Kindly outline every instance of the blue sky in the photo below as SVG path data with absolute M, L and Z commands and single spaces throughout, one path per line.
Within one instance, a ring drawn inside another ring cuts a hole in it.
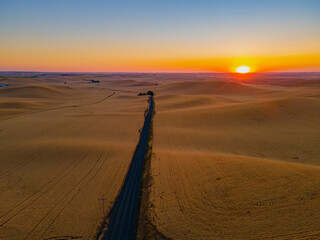
M 237 1 L 233 0 L 191 1 L 156 0 L 126 1 L 92 1 L 76 0 L 32 1 L 0 0 L 0 49 L 6 49 L 6 53 L 18 56 L 15 51 L 28 53 L 37 46 L 36 52 L 42 49 L 49 54 L 48 47 L 60 51 L 74 48 L 83 49 L 88 53 L 98 52 L 96 48 L 100 48 L 103 53 L 110 52 L 118 56 L 127 55 L 138 60 L 151 58 L 151 51 L 156 59 L 169 58 L 212 58 L 242 56 L 264 56 L 304 54 L 320 54 L 319 44 L 320 40 L 320 0 L 270 0 L 266 1 L 258 0 L 249 0 Z

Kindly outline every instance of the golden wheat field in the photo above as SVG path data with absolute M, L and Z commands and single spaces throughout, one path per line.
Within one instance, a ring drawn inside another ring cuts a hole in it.
M 0 163 L 1 167 L 0 176 L 0 239 L 91 239 L 103 217 L 102 204 L 98 199 L 104 197 L 105 210 L 107 214 L 121 186 L 139 137 L 138 129 L 143 123 L 144 118 L 143 114 L 147 104 L 146 97 L 138 98 L 135 93 L 108 90 L 104 89 L 98 84 L 90 84 L 78 78 L 67 77 L 68 84 L 59 83 L 59 77 L 54 76 L 34 78 L 38 81 L 22 76 L 9 79 L 12 86 L 0 89 L 1 102 L 0 139 Z
M 156 112 L 154 123 L 153 155 L 151 165 L 151 174 L 153 178 L 150 201 L 150 217 L 157 230 L 170 239 L 320 239 L 320 136 L 320 84 L 316 81 L 305 81 L 283 78 L 270 81 L 266 79 L 246 82 L 208 81 L 196 81 L 168 83 L 158 87 L 156 98 Z
M 320 239 L 320 75 L 263 75 L 247 80 L 224 74 L 44 74 L 20 73 L 0 76 L 0 82 L 12 84 L 0 89 L 0 239 L 95 239 L 95 235 L 103 217 L 102 201 L 98 198 L 104 198 L 105 214 L 109 212 L 119 192 L 139 138 L 139 130 L 143 124 L 145 111 L 148 105 L 147 97 L 136 94 L 150 90 L 155 92 L 155 115 L 153 119 L 153 142 L 150 174 L 152 178 L 148 208 L 149 220 L 163 238 L 176 240 L 193 239 Z

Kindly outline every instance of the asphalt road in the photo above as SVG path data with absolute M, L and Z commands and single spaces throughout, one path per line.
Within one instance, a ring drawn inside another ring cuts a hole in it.
M 136 238 L 136 234 L 140 204 L 139 198 L 141 190 L 144 161 L 145 154 L 147 150 L 149 133 L 153 109 L 153 97 L 150 95 L 149 104 L 149 109 L 145 119 L 144 125 L 140 134 L 140 139 L 132 159 L 132 161 L 127 174 L 123 185 L 114 205 L 109 214 L 109 218 L 110 220 L 107 231 L 101 239 L 104 240 L 130 240 Z

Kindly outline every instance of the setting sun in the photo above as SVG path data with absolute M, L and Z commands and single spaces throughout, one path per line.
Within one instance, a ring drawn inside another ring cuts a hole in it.
M 236 68 L 236 72 L 239 73 L 245 74 L 243 73 L 249 73 L 250 71 L 250 67 L 246 66 L 240 66 Z

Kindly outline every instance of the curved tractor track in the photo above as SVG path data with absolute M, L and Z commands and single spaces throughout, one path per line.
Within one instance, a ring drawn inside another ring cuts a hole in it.
M 106 100 L 111 97 L 116 93 L 114 91 L 113 93 L 99 100 L 94 102 L 88 103 L 77 105 L 71 105 L 58 107 L 46 109 L 45 110 L 41 110 L 27 113 L 17 115 L 2 119 L 3 120 L 7 120 L 11 119 L 28 115 L 50 111 L 61 109 L 72 108 L 87 106 L 97 104 Z

